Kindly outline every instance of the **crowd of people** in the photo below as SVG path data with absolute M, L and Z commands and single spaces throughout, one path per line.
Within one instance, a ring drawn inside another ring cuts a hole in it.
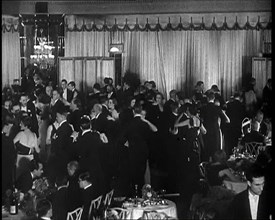
M 162 93 L 158 91 L 154 81 L 147 81 L 137 86 L 130 81 L 124 80 L 123 85 L 115 87 L 111 78 L 104 78 L 104 86 L 98 83 L 93 84 L 93 91 L 87 94 L 77 90 L 75 82 L 62 79 L 59 85 L 54 86 L 52 81 L 44 82 L 38 74 L 32 75 L 28 69 L 22 80 L 21 85 L 16 79 L 13 86 L 4 88 L 2 94 L 2 199 L 7 189 L 14 186 L 24 194 L 31 193 L 33 180 L 42 175 L 46 176 L 51 184 L 57 187 L 57 191 L 52 203 L 53 218 L 59 220 L 66 219 L 67 213 L 84 204 L 82 219 L 87 219 L 88 205 L 91 200 L 115 187 L 126 196 L 130 196 L 136 184 L 141 189 L 145 182 L 151 181 L 152 187 L 158 190 L 164 188 L 169 192 L 179 192 L 184 212 L 188 210 L 192 196 L 197 189 L 200 176 L 199 164 L 204 161 L 210 162 L 216 159 L 215 153 L 221 149 L 225 152 L 227 159 L 232 153 L 234 148 L 256 138 L 264 144 L 271 135 L 271 78 L 266 84 L 261 102 L 255 98 L 255 80 L 252 79 L 247 90 L 242 92 L 235 92 L 228 102 L 224 100 L 217 85 L 214 85 L 204 93 L 204 84 L 201 80 L 197 83 L 191 97 L 185 97 L 181 91 L 171 90 L 167 102 Z M 247 116 L 251 121 L 251 132 L 243 132 L 242 122 Z M 143 177 L 148 170 L 151 175 L 151 180 Z M 50 206 L 45 202 L 44 206 Z

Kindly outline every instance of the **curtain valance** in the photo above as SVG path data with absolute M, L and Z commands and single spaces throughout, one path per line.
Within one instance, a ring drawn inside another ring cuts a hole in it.
M 92 15 L 86 16 L 68 15 L 65 17 L 66 31 L 72 32 L 91 31 L 164 31 L 169 31 L 171 30 L 176 31 L 199 30 L 250 30 L 271 29 L 271 13 L 220 13 L 214 14 L 182 14 L 174 15 L 176 14 L 166 15 L 138 15 L 116 16 L 112 15 L 100 16 L 94 16 Z
M 20 29 L 18 28 L 19 26 L 19 17 L 16 17 L 8 15 L 2 15 L 2 33 L 9 32 L 16 32 Z

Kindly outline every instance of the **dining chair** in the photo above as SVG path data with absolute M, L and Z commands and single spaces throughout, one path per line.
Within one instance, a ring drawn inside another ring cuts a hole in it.
M 248 142 L 246 143 L 245 144 L 245 152 L 249 153 L 251 155 L 255 155 L 257 157 L 259 154 L 260 149 L 264 148 L 263 147 L 263 143 L 259 142 Z
M 206 169 L 206 165 L 207 167 L 208 162 L 204 161 L 205 162 L 201 162 L 199 165 L 200 173 L 202 178 L 206 180 L 207 178 Z
M 114 193 L 114 189 L 111 190 L 111 191 L 106 194 L 105 198 L 103 204 L 104 202 L 105 207 L 106 207 L 110 206 L 112 198 Z
M 84 208 L 80 207 L 74 210 L 75 211 L 69 212 L 67 214 L 67 220 L 79 220 L 81 219 L 82 211 L 83 213 L 83 209 Z
M 114 208 L 109 208 L 107 211 L 107 220 L 110 219 L 127 219 L 127 218 L 130 214 L 130 210 L 118 207 L 112 207 Z
M 243 119 L 241 129 L 242 133 L 242 137 L 243 136 L 248 133 L 250 133 L 251 129 L 251 119 L 250 119 L 246 117 L 246 118 Z
M 93 200 L 91 202 L 89 210 L 89 219 L 91 219 L 91 216 L 93 210 L 96 214 L 96 211 L 99 211 L 100 205 L 101 205 L 102 195 Z M 96 216 L 93 216 L 92 219 L 96 219 Z
M 150 211 L 145 210 L 142 217 L 140 218 L 143 219 L 149 219 L 164 220 L 173 219 L 165 213 L 163 212 L 159 212 L 150 210 Z

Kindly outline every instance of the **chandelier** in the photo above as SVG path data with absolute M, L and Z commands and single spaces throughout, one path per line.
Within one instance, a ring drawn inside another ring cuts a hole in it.
M 39 67 L 41 69 L 46 69 L 52 66 L 54 66 L 54 61 L 55 56 L 53 55 L 53 51 L 55 47 L 53 46 L 54 42 L 53 41 L 49 41 L 49 33 L 47 38 L 43 32 L 43 28 L 40 28 L 39 31 L 38 35 L 37 33 L 37 27 L 35 30 L 34 53 L 35 54 L 30 55 L 30 63 L 34 64 L 34 65 Z

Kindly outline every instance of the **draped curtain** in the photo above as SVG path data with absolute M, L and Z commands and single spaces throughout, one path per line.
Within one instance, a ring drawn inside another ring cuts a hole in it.
M 259 23 L 259 17 L 257 16 L 248 21 L 243 19 L 243 24 L 238 23 L 231 17 L 232 24 L 227 23 L 224 19 L 211 23 L 195 23 L 191 16 L 191 23 L 186 24 L 180 19 L 179 25 L 169 23 L 164 26 L 163 20 L 159 19 L 154 23 L 143 19 L 143 25 L 132 23 L 126 20 L 127 25 L 118 24 L 119 19 L 115 19 L 115 24 L 110 25 L 111 18 L 108 18 L 100 22 L 95 19 L 85 20 L 85 26 L 82 19 L 74 16 L 67 16 L 67 29 L 65 37 L 65 56 L 85 56 L 89 55 L 108 56 L 108 47 L 110 43 L 124 43 L 124 50 L 122 64 L 122 72 L 124 73 L 128 70 L 139 74 L 141 81 L 150 80 L 154 80 L 159 91 L 167 95 L 171 89 L 175 89 L 183 91 L 186 95 L 186 97 L 190 96 L 196 82 L 200 80 L 204 81 L 206 89 L 210 88 L 212 84 L 217 84 L 223 93 L 223 96 L 227 99 L 232 95 L 235 90 L 240 90 L 242 86 L 242 80 L 245 76 L 251 74 L 251 57 L 256 56 L 263 51 L 263 39 L 270 39 L 271 31 L 266 29 L 269 24 L 266 21 L 265 26 Z M 213 30 L 209 28 L 214 26 Z M 242 18 L 246 18 L 243 14 Z M 242 24 L 243 28 L 239 28 Z M 180 30 L 176 29 L 180 26 Z
M 14 79 L 20 79 L 21 73 L 20 52 L 20 41 L 18 27 L 18 18 L 16 17 L 6 15 L 2 15 L 2 88 L 6 86 L 12 85 Z

